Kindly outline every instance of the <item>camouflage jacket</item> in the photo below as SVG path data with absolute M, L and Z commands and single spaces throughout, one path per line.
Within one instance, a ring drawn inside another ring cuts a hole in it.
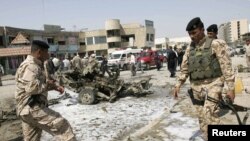
M 28 55 L 25 61 L 21 63 L 16 73 L 15 79 L 16 81 L 16 89 L 15 96 L 17 107 L 17 115 L 19 115 L 23 109 L 27 104 L 27 102 L 30 96 L 33 95 L 41 95 L 40 98 L 42 100 L 47 103 L 47 95 L 48 87 L 46 83 L 46 78 L 43 67 L 43 63 L 39 60 L 30 55 Z
M 211 44 L 212 52 L 212 54 L 215 54 L 219 62 L 222 73 L 221 79 L 225 81 L 228 86 L 229 90 L 234 90 L 234 77 L 235 79 L 234 73 L 232 68 L 231 59 L 228 54 L 226 49 L 228 48 L 226 42 L 220 39 L 214 39 Z M 189 75 L 188 70 L 188 60 L 190 52 L 190 47 L 188 47 L 183 57 L 183 59 L 181 67 L 181 73 L 178 78 L 178 82 L 176 85 L 176 86 L 180 86 L 185 82 Z M 197 45 L 196 43 L 196 48 L 204 48 L 206 39 L 206 37 L 204 37 Z M 207 83 L 214 81 L 214 79 L 208 79 L 206 80 L 202 80 L 200 83 L 200 84 Z M 192 81 L 191 82 L 192 84 Z M 202 82 L 203 81 L 205 82 Z

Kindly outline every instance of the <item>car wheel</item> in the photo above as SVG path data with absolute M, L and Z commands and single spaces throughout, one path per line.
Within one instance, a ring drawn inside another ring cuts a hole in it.
M 82 104 L 88 105 L 93 104 L 95 103 L 96 95 L 96 91 L 94 89 L 90 88 L 84 88 L 86 89 L 82 89 L 79 94 L 79 102 Z

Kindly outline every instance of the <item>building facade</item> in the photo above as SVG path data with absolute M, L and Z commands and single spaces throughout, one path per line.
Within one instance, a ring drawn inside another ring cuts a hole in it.
M 248 32 L 249 32 L 249 23 L 247 19 L 243 19 L 239 20 L 235 20 L 225 23 L 224 23 L 219 26 L 218 37 L 226 41 L 229 46 L 235 46 L 239 44 L 243 43 L 242 40 L 242 35 L 243 35 Z
M 153 25 L 153 21 L 145 20 L 145 25 L 135 24 L 120 24 L 120 20 L 116 19 L 112 19 L 105 22 L 105 28 L 98 30 L 73 32 L 63 31 L 63 28 L 57 25 L 44 25 L 44 30 L 38 30 L 26 29 L 11 27 L 0 27 L 0 63 L 4 66 L 5 72 L 10 73 L 14 73 L 20 64 L 26 57 L 30 52 L 30 44 L 34 40 L 42 40 L 47 42 L 50 45 L 49 52 L 55 54 L 59 58 L 63 58 L 66 54 L 70 57 L 72 57 L 74 53 L 78 53 L 82 57 L 94 53 L 97 55 L 106 55 L 116 50 L 128 48 L 150 48 L 154 46 L 155 30 Z M 29 44 L 17 44 L 13 45 L 12 42 L 20 32 L 29 43 Z
M 121 24 L 119 19 L 110 19 L 105 22 L 105 29 L 91 31 L 79 32 L 80 48 L 79 53 L 83 55 L 86 54 L 94 53 L 98 55 L 107 54 L 111 53 L 116 50 L 130 48 L 149 48 L 154 47 L 155 31 L 154 27 L 153 26 L 153 22 L 147 20 L 145 21 L 145 25 L 135 24 Z
M 60 26 L 49 25 L 45 25 L 44 30 L 38 30 L 26 29 L 11 27 L 5 26 L 7 27 L 0 27 L 0 62 L 4 67 L 6 73 L 10 73 L 14 74 L 17 68 L 30 52 L 30 43 L 34 40 L 41 40 L 46 41 L 50 45 L 49 52 L 55 54 L 59 57 L 64 56 L 65 53 L 70 53 L 72 54 L 78 52 L 79 48 L 78 41 L 79 32 L 69 32 L 61 31 L 61 30 Z M 15 38 L 21 34 L 28 42 L 21 43 L 23 42 L 20 42 L 12 43 Z M 57 27 L 59 28 L 54 28 Z

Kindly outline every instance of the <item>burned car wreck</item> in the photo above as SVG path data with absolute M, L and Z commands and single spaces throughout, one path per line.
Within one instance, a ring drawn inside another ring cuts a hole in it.
M 123 79 L 119 79 L 119 74 L 120 72 L 118 68 L 112 71 L 106 70 L 108 76 L 102 75 L 100 72 L 100 66 L 98 62 L 92 59 L 88 64 L 83 70 L 77 70 L 79 69 L 72 70 L 65 72 L 61 72 L 57 74 L 57 79 L 60 84 L 73 91 L 79 94 L 78 101 L 83 104 L 94 104 L 100 101 L 105 101 L 114 102 L 118 98 L 129 96 L 141 97 L 152 93 L 149 89 L 151 85 L 149 82 L 152 76 L 147 76 L 136 81 L 127 83 Z

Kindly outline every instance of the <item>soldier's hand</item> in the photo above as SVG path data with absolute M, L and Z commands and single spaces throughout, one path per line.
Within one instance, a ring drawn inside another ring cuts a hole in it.
M 54 85 L 56 81 L 57 80 L 52 80 L 54 79 L 50 80 L 47 80 L 47 83 L 50 85 Z
M 63 94 L 64 91 L 64 87 L 60 86 L 57 86 L 56 91 L 59 91 L 61 93 L 59 94 Z
M 234 91 L 228 91 L 226 96 L 229 98 L 230 98 L 231 101 L 234 102 L 235 96 L 235 95 Z
M 174 87 L 173 94 L 173 95 L 175 99 L 178 98 L 178 94 L 180 90 L 180 87 Z

